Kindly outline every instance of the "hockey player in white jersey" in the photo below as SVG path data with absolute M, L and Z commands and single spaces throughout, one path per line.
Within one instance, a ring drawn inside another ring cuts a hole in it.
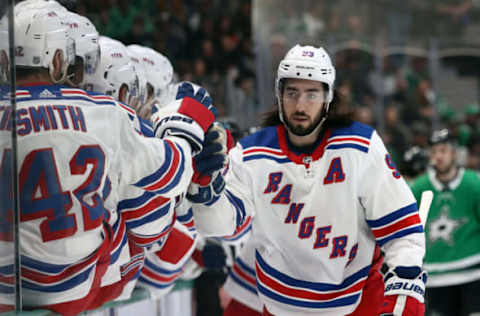
M 138 56 L 136 56 L 134 51 L 132 51 L 129 47 L 125 47 L 125 48 L 137 75 L 138 79 L 138 95 L 135 101 L 135 104 L 132 104 L 132 107 L 136 109 L 137 113 L 139 108 L 146 103 L 147 99 L 147 70 L 145 66 L 141 61 Z
M 83 88 L 89 91 L 93 91 L 105 94 L 111 96 L 116 100 L 133 107 L 138 102 L 139 94 L 139 78 L 134 66 L 130 59 L 127 49 L 121 42 L 101 35 L 99 39 L 100 53 L 100 59 L 97 71 L 89 73 L 85 73 L 85 77 L 83 83 Z
M 69 77 L 67 82 L 73 87 L 83 87 L 85 84 L 85 75 L 94 74 L 99 66 L 100 58 L 99 34 L 91 21 L 87 18 L 75 13 L 67 11 L 63 13 L 58 11 L 54 11 L 61 16 L 70 28 L 70 33 L 75 42 L 75 48 L 76 54 L 74 67 L 69 68 Z
M 32 14 L 17 12 L 15 20 L 18 119 L 17 119 L 20 202 L 20 250 L 22 257 L 22 290 L 24 307 L 49 308 L 65 315 L 73 315 L 90 308 L 90 304 L 100 296 L 100 281 L 110 261 L 112 227 L 108 223 L 109 212 L 118 205 L 117 189 L 120 185 L 129 184 L 168 198 L 178 196 L 186 190 L 192 175 L 191 156 L 201 150 L 203 135 L 215 118 L 210 99 L 191 90 L 185 91 L 174 107 L 176 112 L 163 112 L 155 124 L 155 134 L 164 139 L 147 138 L 142 135 L 134 112 L 109 96 L 97 95 L 62 85 L 66 80 L 68 67 L 74 59 L 74 45 L 65 25 L 54 11 L 41 11 Z M 8 117 L 9 113 L 4 110 L 3 116 Z M 172 218 L 173 212 L 167 211 Z
M 196 202 L 193 208 L 197 230 L 206 235 L 229 235 L 250 215 L 254 215 L 252 233 L 255 250 L 255 275 L 256 285 L 265 315 L 424 315 L 424 292 L 426 276 L 421 267 L 425 249 L 424 234 L 414 197 L 396 168 L 377 133 L 371 127 L 355 122 L 339 119 L 335 110 L 329 108 L 334 94 L 335 70 L 326 51 L 321 48 L 297 45 L 289 51 L 279 65 L 276 83 L 277 108 L 266 117 L 263 129 L 241 140 L 229 154 L 230 168 L 225 178 L 227 185 L 224 191 L 212 192 L 211 198 Z M 390 269 L 385 276 L 385 293 L 379 293 L 377 264 L 378 246 L 383 248 L 386 263 Z
M 148 47 L 137 45 L 129 45 L 128 48 L 144 67 L 146 71 L 146 86 L 147 94 L 145 103 L 138 106 L 136 110 L 139 116 L 145 119 L 150 119 L 153 106 L 161 107 L 167 105 L 168 101 L 172 96 L 171 92 L 175 90 L 175 86 L 173 84 L 173 68 L 169 60 L 162 54 Z

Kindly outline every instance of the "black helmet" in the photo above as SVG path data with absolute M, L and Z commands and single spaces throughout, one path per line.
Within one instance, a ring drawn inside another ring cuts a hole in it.
M 402 167 L 401 173 L 405 175 L 411 177 L 415 177 L 425 171 L 429 162 L 428 154 L 425 150 L 418 146 L 412 146 L 404 153 L 401 165 Z
M 449 143 L 455 146 L 456 142 L 456 141 L 452 136 L 448 129 L 444 128 L 446 129 L 437 130 L 433 132 L 429 139 L 429 145 L 431 146 L 442 143 Z

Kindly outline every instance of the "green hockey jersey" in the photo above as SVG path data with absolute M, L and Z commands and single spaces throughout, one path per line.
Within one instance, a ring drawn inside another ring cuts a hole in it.
M 426 236 L 426 254 L 424 262 L 424 268 L 429 274 L 427 287 L 438 287 L 466 283 L 480 279 L 480 178 L 476 172 L 460 168 L 456 177 L 447 184 L 441 183 L 435 176 L 435 170 L 430 170 L 424 175 L 416 179 L 411 188 L 418 202 L 423 191 L 432 189 L 434 196 L 425 228 Z

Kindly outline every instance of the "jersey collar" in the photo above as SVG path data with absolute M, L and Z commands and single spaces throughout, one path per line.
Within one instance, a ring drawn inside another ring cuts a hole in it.
M 287 131 L 283 125 L 278 125 L 277 128 L 278 140 L 280 148 L 287 156 L 292 162 L 299 164 L 305 164 L 306 160 L 314 161 L 320 159 L 323 155 L 327 142 L 327 141 L 330 136 L 331 132 L 330 128 L 324 132 L 320 142 L 314 150 L 310 153 L 297 153 L 298 149 L 296 150 L 292 144 L 288 140 L 287 135 Z
M 455 178 L 448 182 L 447 187 L 448 189 L 452 191 L 456 189 L 457 189 L 460 184 L 464 174 L 465 170 L 463 167 L 460 167 Z M 443 184 L 436 178 L 436 173 L 434 169 L 429 167 L 428 171 L 428 175 L 429 179 L 433 186 L 437 191 L 443 191 L 445 188 Z
M 37 82 L 25 83 L 17 86 L 17 88 L 20 87 L 27 87 L 44 86 L 52 86 L 54 85 L 50 83 L 45 81 L 40 81 L 42 82 Z

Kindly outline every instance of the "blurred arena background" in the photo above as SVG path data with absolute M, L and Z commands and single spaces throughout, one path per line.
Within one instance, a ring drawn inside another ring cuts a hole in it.
M 258 124 L 258 117 L 274 103 L 274 86 L 275 70 L 280 60 L 292 45 L 299 43 L 323 46 L 334 58 L 337 74 L 336 88 L 348 98 L 345 107 L 353 108 L 359 121 L 372 125 L 379 131 L 393 158 L 404 174 L 411 173 L 412 146 L 426 150 L 430 133 L 435 128 L 448 127 L 459 141 L 461 155 L 460 163 L 470 168 L 480 170 L 480 0 L 362 0 L 230 0 L 57 0 L 69 9 L 92 20 L 100 34 L 117 39 L 126 45 L 139 44 L 151 47 L 168 57 L 173 64 L 176 80 L 189 80 L 204 86 L 210 93 L 224 120 L 233 126 L 240 137 Z M 178 289 L 179 295 L 173 299 L 166 297 L 158 301 L 144 301 L 122 307 L 89 313 L 93 315 L 197 315 L 222 315 L 218 297 L 210 297 L 206 291 L 195 294 L 204 296 L 197 300 L 185 286 Z M 212 273 L 200 281 L 217 291 L 221 284 L 223 273 Z M 169 307 L 190 304 L 179 314 Z M 4 0 L 1 9 L 6 8 Z

